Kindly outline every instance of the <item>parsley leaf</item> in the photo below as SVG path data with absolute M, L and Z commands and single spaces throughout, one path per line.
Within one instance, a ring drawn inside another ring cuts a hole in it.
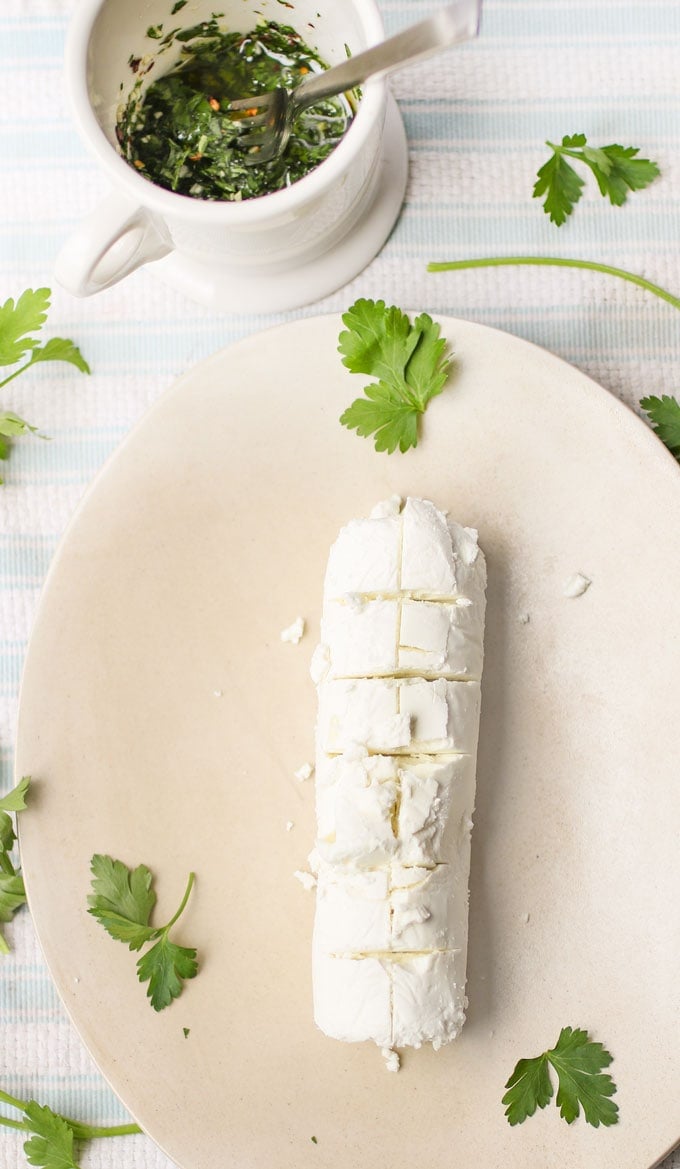
M 195 977 L 197 973 L 196 949 L 182 947 L 170 941 L 165 931 L 160 938 L 138 961 L 137 966 L 138 976 L 141 982 L 149 981 L 147 994 L 154 1009 L 159 1012 L 181 993 L 183 980 Z
M 91 370 L 88 364 L 83 357 L 78 347 L 70 340 L 58 337 L 49 339 L 44 346 L 38 346 L 33 349 L 31 356 L 31 364 L 47 361 L 60 361 L 72 364 L 82 372 L 89 374 Z
M 38 428 L 30 424 L 12 412 L 0 413 L 0 436 L 7 437 L 14 437 L 22 434 L 31 433 L 36 433 Z
M 559 226 L 564 223 L 576 203 L 580 199 L 584 182 L 570 164 L 566 162 L 560 153 L 556 153 L 539 169 L 533 192 L 533 197 L 539 197 L 545 194 L 544 211 L 549 215 L 552 222 Z
M 508 1105 L 506 1115 L 511 1125 L 522 1123 L 529 1116 L 534 1114 L 537 1107 L 542 1109 L 548 1104 L 553 1094 L 553 1088 L 549 1073 L 547 1052 L 539 1056 L 519 1061 L 506 1085 L 509 1090 L 503 1098 L 503 1103 Z
M 9 812 L 16 812 L 25 810 L 26 806 L 26 798 L 30 782 L 30 776 L 24 776 L 19 782 L 16 787 L 4 796 L 0 798 L 0 809 Z
M 579 1115 L 582 1107 L 585 1121 L 594 1127 L 614 1125 L 618 1122 L 618 1106 L 609 1098 L 616 1092 L 616 1086 L 610 1075 L 601 1070 L 611 1064 L 612 1056 L 601 1044 L 590 1040 L 585 1030 L 566 1027 L 561 1030 L 556 1046 L 534 1058 L 520 1060 L 506 1084 L 506 1092 L 502 1099 L 506 1109 L 505 1115 L 511 1125 L 520 1124 L 538 1108 L 544 1108 L 552 1098 L 553 1088 L 549 1072 L 549 1065 L 556 1072 L 558 1080 L 557 1104 L 561 1117 L 571 1124 Z
M 16 909 L 25 903 L 26 899 L 25 889 L 22 874 L 16 872 L 10 873 L 0 872 L 0 921 L 7 923 L 11 920 Z M 5 950 L 6 943 L 2 944 L 4 940 L 0 940 L 0 949 Z
M 661 172 L 656 162 L 638 157 L 640 148 L 624 147 L 616 143 L 600 147 L 589 147 L 584 133 L 563 137 L 560 145 L 546 141 L 553 154 L 538 171 L 533 191 L 533 197 L 545 196 L 543 207 L 553 223 L 560 227 L 572 212 L 582 193 L 584 182 L 564 157 L 569 157 L 588 166 L 596 179 L 601 194 L 609 199 L 612 205 L 620 206 L 626 201 L 628 192 L 642 189 L 651 183 Z
M 30 334 L 40 330 L 46 319 L 50 303 L 50 290 L 45 288 L 35 290 L 29 289 L 25 290 L 16 303 L 10 297 L 0 308 L 0 365 L 12 365 L 19 361 L 27 351 L 36 347 L 38 343 Z
M 149 924 L 149 919 L 156 900 L 156 895 L 152 888 L 152 874 L 146 866 L 140 865 L 131 871 L 122 862 L 100 854 L 95 854 L 91 859 L 92 883 L 93 892 L 88 899 L 90 907 L 88 912 L 94 916 L 113 938 L 127 943 L 131 951 L 139 950 L 145 942 L 154 936 L 156 931 Z
M 30 1101 L 26 1106 L 24 1113 L 24 1120 L 33 1135 L 24 1143 L 24 1151 L 30 1165 L 37 1166 L 41 1169 L 78 1169 L 74 1156 L 74 1132 L 67 1122 L 48 1107 L 39 1105 L 34 1101 Z
M 150 924 L 150 917 L 156 902 L 156 894 L 152 887 L 153 876 L 145 864 L 130 870 L 123 862 L 96 853 L 91 859 L 92 893 L 88 898 L 90 912 L 113 938 L 126 943 L 131 951 L 139 951 L 147 942 L 154 941 L 154 945 L 144 953 L 137 963 L 137 972 L 140 983 L 148 982 L 147 994 L 155 1011 L 163 1010 L 182 992 L 184 980 L 194 978 L 198 970 L 195 949 L 180 946 L 170 940 L 170 930 L 185 909 L 195 878 L 194 872 L 190 874 L 183 898 L 177 911 L 166 925 L 160 927 Z
M 658 436 L 679 462 L 680 460 L 680 403 L 674 398 L 668 395 L 664 395 L 660 398 L 655 396 L 649 396 L 640 400 L 640 405 L 651 420 L 653 429 Z
M 30 780 L 27 775 L 21 779 L 15 788 L 0 799 L 0 922 L 9 922 L 18 908 L 26 902 L 26 896 L 23 878 L 11 859 L 10 852 L 16 840 L 16 836 L 13 823 L 9 813 L 23 811 L 26 806 L 26 797 Z M 0 953 L 9 953 L 9 945 L 0 931 Z
M 356 399 L 341 415 L 340 423 L 364 437 L 374 435 L 375 450 L 391 453 L 398 448 L 403 452 L 418 444 L 418 421 L 432 398 L 442 392 L 450 370 L 450 361 L 445 355 L 447 343 L 440 335 L 440 327 L 424 312 L 411 323 L 407 314 L 395 306 L 386 306 L 385 302 L 360 299 L 341 317 L 347 329 L 340 334 L 338 348 L 345 366 L 352 372 L 370 375 L 377 380 L 363 389 L 365 397 Z
M 1 388 L 39 362 L 60 361 L 72 364 L 82 372 L 90 373 L 89 367 L 79 350 L 72 341 L 61 338 L 51 338 L 42 346 L 33 334 L 40 330 L 46 319 L 50 303 L 50 289 L 42 288 L 37 290 L 27 289 L 16 302 L 10 297 L 0 308 L 0 366 L 15 365 L 28 355 L 28 359 L 0 381 Z M 0 460 L 8 459 L 11 449 L 11 440 L 19 436 L 37 432 L 38 428 L 11 412 L 0 413 Z

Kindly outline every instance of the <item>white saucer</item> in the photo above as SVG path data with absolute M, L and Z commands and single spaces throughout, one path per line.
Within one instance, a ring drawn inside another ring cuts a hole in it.
M 393 97 L 388 96 L 383 140 L 372 199 L 362 216 L 347 236 L 321 256 L 281 272 L 253 275 L 227 265 L 209 265 L 175 252 L 148 266 L 148 270 L 191 299 L 215 311 L 272 312 L 287 310 L 314 302 L 343 286 L 361 272 L 380 250 L 387 239 L 398 217 L 404 198 L 408 174 L 408 144 L 400 112 Z

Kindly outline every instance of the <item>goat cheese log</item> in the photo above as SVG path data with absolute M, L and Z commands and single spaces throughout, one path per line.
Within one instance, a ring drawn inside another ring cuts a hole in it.
M 430 501 L 394 498 L 342 529 L 330 553 L 324 587 L 321 638 L 311 666 L 318 689 L 316 773 L 317 838 L 311 860 L 318 876 L 313 948 L 314 1021 L 326 1035 L 345 1041 L 372 1040 L 384 1050 L 430 1042 L 437 1049 L 457 1036 L 464 1022 L 469 866 L 483 651 L 486 569 L 475 531 L 448 520 Z

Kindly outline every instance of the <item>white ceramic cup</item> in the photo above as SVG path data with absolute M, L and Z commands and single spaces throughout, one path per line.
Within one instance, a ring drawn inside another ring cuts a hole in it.
M 88 296 L 113 285 L 144 264 L 159 260 L 157 271 L 194 298 L 216 308 L 282 309 L 308 302 L 346 282 L 378 252 L 398 215 L 406 180 L 406 148 L 400 119 L 395 138 L 397 158 L 385 169 L 383 138 L 389 90 L 384 79 L 374 79 L 365 85 L 355 118 L 341 142 L 317 168 L 288 188 L 242 202 L 210 202 L 174 193 L 150 182 L 120 156 L 115 134 L 116 114 L 138 80 L 129 60 L 157 55 L 160 42 L 146 36 L 149 26 L 189 28 L 214 15 L 215 0 L 189 0 L 177 15 L 171 16 L 172 0 L 79 0 L 69 33 L 65 63 L 67 84 L 78 129 L 110 178 L 113 191 L 65 243 L 57 259 L 55 275 L 62 285 L 76 296 Z M 282 6 L 280 0 L 226 0 L 219 8 L 223 30 L 249 32 L 261 17 L 294 26 L 304 40 L 330 65 L 383 39 L 383 26 L 375 0 L 295 0 L 294 7 Z M 180 43 L 174 43 L 144 76 L 143 88 L 180 58 Z M 349 238 L 359 224 L 356 242 Z

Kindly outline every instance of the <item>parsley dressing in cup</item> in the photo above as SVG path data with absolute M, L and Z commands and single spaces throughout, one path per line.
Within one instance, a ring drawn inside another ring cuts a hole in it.
M 326 159 L 289 187 L 242 201 L 206 201 L 164 189 L 148 180 L 122 157 L 117 136 L 117 120 L 134 90 L 142 94 L 153 80 L 173 69 L 181 59 L 186 33 L 213 22 L 214 6 L 204 0 L 189 0 L 181 7 L 169 0 L 153 0 L 142 7 L 131 0 L 79 0 L 67 40 L 66 77 L 74 115 L 80 132 L 107 173 L 113 189 L 108 197 L 66 241 L 57 259 L 55 277 L 72 294 L 86 297 L 111 286 L 144 264 L 152 263 L 159 277 L 201 303 L 216 310 L 275 311 L 307 304 L 335 290 L 358 274 L 383 245 L 400 211 L 407 178 L 407 147 L 402 122 L 383 77 L 365 84 L 350 127 Z M 375 0 L 298 0 L 285 8 L 285 19 L 324 62 L 331 66 L 384 38 L 383 27 Z M 279 0 L 228 0 L 217 23 L 223 32 L 251 32 L 260 21 L 283 23 Z

